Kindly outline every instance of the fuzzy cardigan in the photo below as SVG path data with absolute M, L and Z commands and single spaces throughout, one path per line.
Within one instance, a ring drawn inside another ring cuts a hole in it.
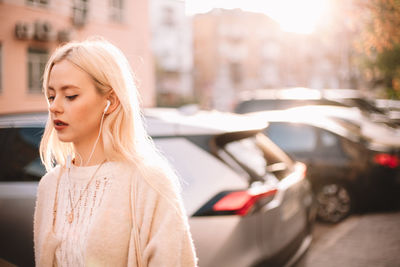
M 96 216 L 90 227 L 84 254 L 85 266 L 110 266 L 114 267 L 121 266 L 128 266 L 133 267 L 138 266 L 137 262 L 140 261 L 142 266 L 172 266 L 176 267 L 181 266 L 188 267 L 197 265 L 197 260 L 187 220 L 182 205 L 175 206 L 165 195 L 176 195 L 172 186 L 163 182 L 164 177 L 155 176 L 148 179 L 156 184 L 161 184 L 161 190 L 167 194 L 161 194 L 136 172 L 126 171 L 130 168 L 118 163 L 106 164 L 110 169 L 112 182 L 110 187 L 105 194 L 101 205 L 98 209 Z M 62 168 L 56 167 L 42 178 L 39 184 L 34 219 L 34 245 L 36 266 L 43 267 L 53 267 L 55 258 L 55 251 L 60 242 L 54 233 L 53 222 L 53 211 L 58 177 Z M 138 240 L 139 248 L 134 247 Z M 140 237 L 135 241 L 135 234 Z

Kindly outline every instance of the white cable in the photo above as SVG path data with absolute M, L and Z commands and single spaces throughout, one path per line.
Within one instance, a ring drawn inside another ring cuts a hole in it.
M 83 165 L 83 160 L 81 155 L 76 151 L 75 150 L 75 154 L 79 157 L 80 162 L 79 160 L 79 165 L 75 162 L 74 162 L 77 166 L 83 166 L 82 163 Z
M 66 168 L 69 170 L 71 166 L 71 160 L 72 162 L 71 155 L 70 153 L 68 156 L 67 154 L 67 156 Z
M 90 161 L 93 155 L 95 149 L 99 140 L 101 133 L 103 122 L 105 114 L 105 112 L 103 112 L 102 118 L 101 120 L 100 127 L 98 135 L 91 152 L 89 157 L 85 165 L 82 166 L 86 166 Z

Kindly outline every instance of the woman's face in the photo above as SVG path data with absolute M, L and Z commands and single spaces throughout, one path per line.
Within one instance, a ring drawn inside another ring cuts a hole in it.
M 89 145 L 93 144 L 98 134 L 100 123 L 106 104 L 106 97 L 99 94 L 94 85 L 93 81 L 89 75 L 78 67 L 67 60 L 62 60 L 54 65 L 49 75 L 48 86 L 49 109 L 53 123 L 60 141 L 67 142 L 71 142 L 77 145 Z

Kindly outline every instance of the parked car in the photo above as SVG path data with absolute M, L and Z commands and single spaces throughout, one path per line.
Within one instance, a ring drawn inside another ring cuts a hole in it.
M 390 120 L 391 120 L 400 125 L 400 100 L 384 99 L 375 99 L 374 101 L 374 105 L 378 108 L 385 111 L 388 115 Z
M 271 110 L 279 110 L 309 105 L 326 105 L 342 107 L 352 107 L 356 108 L 372 121 L 377 122 L 384 123 L 394 128 L 399 127 L 399 121 L 393 118 L 393 114 L 377 106 L 373 100 L 366 97 L 360 90 L 350 89 L 314 89 L 297 87 L 299 88 L 265 89 L 246 91 L 242 92 L 239 97 L 233 112 L 241 114 L 252 112 Z
M 190 116 L 182 115 L 176 110 L 148 109 L 146 113 L 146 124 L 155 144 L 170 162 L 182 179 L 183 199 L 199 259 L 200 266 L 261 266 L 266 263 L 270 266 L 279 266 L 294 263 L 296 259 L 306 251 L 311 241 L 311 230 L 315 216 L 311 187 L 308 181 L 304 164 L 294 161 L 262 133 L 266 123 L 254 122 L 250 119 L 225 114 L 200 112 Z M 38 158 L 38 143 L 41 137 L 47 114 L 23 114 L 12 116 L 0 116 L 0 141 L 2 145 L 1 156 L 2 163 L 0 181 L 0 259 L 21 266 L 33 266 L 32 218 L 34 209 L 37 182 L 44 173 L 44 169 Z
M 261 89 L 241 92 L 234 108 L 234 113 L 243 114 L 253 112 L 271 110 L 278 110 L 307 105 L 332 105 L 345 106 L 345 105 L 334 100 L 323 98 L 320 90 L 297 87 L 295 88 L 269 89 Z
M 306 107 L 302 108 L 296 108 L 280 111 L 272 111 L 258 112 L 250 115 L 268 122 L 269 126 L 264 132 L 270 139 L 296 160 L 304 162 L 308 169 L 307 176 L 311 182 L 318 206 L 317 217 L 323 221 L 333 223 L 339 222 L 353 212 L 370 210 L 379 208 L 394 207 L 399 204 L 398 196 L 400 192 L 400 156 L 398 143 L 390 144 L 387 140 L 379 139 L 364 135 L 357 126 L 332 118 L 317 110 Z
M 306 106 L 291 108 L 291 112 L 298 114 L 303 114 L 303 116 L 307 116 L 310 114 L 318 114 L 332 119 L 341 124 L 348 129 L 360 134 L 365 138 L 373 140 L 374 143 L 381 144 L 385 144 L 388 146 L 393 146 L 397 147 L 400 146 L 400 129 L 386 123 L 376 122 L 356 108 L 322 105 L 309 105 Z

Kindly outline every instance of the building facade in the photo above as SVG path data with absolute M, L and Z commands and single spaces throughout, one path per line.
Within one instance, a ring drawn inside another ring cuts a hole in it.
M 126 0 L 99 0 L 95 1 L 81 0 L 2 0 L 0 6 L 0 114 L 43 111 L 47 110 L 47 105 L 41 89 L 42 75 L 47 60 L 52 51 L 66 41 L 82 40 L 94 35 L 102 36 L 117 46 L 125 53 L 135 73 L 138 87 L 141 93 L 143 106 L 152 106 L 155 102 L 153 64 L 153 60 L 150 48 L 150 40 L 148 4 L 147 0 L 130 1 Z
M 192 41 L 192 28 L 191 17 L 186 16 L 185 11 L 185 2 L 182 0 L 149 0 L 150 10 L 150 18 L 152 42 L 152 51 L 154 55 L 155 67 L 155 82 L 158 104 L 164 106 L 177 106 L 191 100 L 193 96 L 192 74 L 193 64 Z
M 318 89 L 329 88 L 355 88 L 352 82 L 351 61 L 349 53 L 351 44 L 340 31 L 326 31 L 327 26 L 309 35 L 290 33 L 282 31 L 279 25 L 267 16 L 261 13 L 245 12 L 239 9 L 229 10 L 215 9 L 207 13 L 196 15 L 193 20 L 194 52 L 194 84 L 196 96 L 202 107 L 223 110 L 232 110 L 238 95 L 243 91 L 267 88 L 300 87 L 306 87 Z M 338 29 L 342 29 L 337 19 L 331 23 Z

